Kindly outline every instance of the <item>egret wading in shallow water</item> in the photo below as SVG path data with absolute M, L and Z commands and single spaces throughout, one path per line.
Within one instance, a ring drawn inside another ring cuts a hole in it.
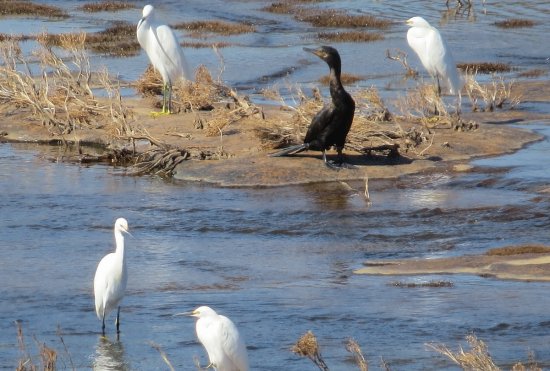
M 335 48 L 328 46 L 322 46 L 316 49 L 304 48 L 304 51 L 312 53 L 320 58 L 327 63 L 330 69 L 329 84 L 331 98 L 331 102 L 323 107 L 313 118 L 308 128 L 303 144 L 286 148 L 271 155 L 273 157 L 285 156 L 295 154 L 307 150 L 311 150 L 322 151 L 324 163 L 330 168 L 337 169 L 343 167 L 353 168 L 354 166 L 345 163 L 342 152 L 344 147 L 347 135 L 351 127 L 353 121 L 355 109 L 355 103 L 352 97 L 344 88 L 341 82 L 341 59 L 339 53 Z M 327 161 L 326 154 L 326 150 L 330 149 L 333 145 L 336 149 L 338 154 L 338 161 L 335 163 Z
M 461 82 L 452 54 L 445 41 L 438 30 L 421 17 L 412 17 L 405 22 L 411 27 L 407 33 L 407 40 L 409 45 L 418 56 L 422 64 L 429 74 L 436 82 L 438 95 L 441 95 L 441 88 L 440 79 L 444 81 L 451 94 L 460 94 Z
M 207 351 L 210 363 L 207 367 L 212 367 L 218 371 L 249 371 L 247 350 L 244 342 L 233 322 L 228 318 L 222 315 L 218 315 L 214 310 L 207 306 L 202 306 L 189 313 L 183 313 L 197 318 L 196 327 L 197 337 Z
M 120 308 L 119 304 L 123 297 L 127 282 L 127 270 L 124 249 L 124 238 L 123 233 L 129 233 L 127 220 L 123 218 L 118 218 L 115 223 L 114 230 L 116 249 L 114 253 L 110 253 L 103 257 L 98 266 L 95 274 L 94 281 L 95 311 L 98 317 L 102 322 L 102 334 L 105 335 L 105 319 L 112 310 L 117 308 L 116 326 L 117 334 L 120 332 Z
M 156 20 L 154 7 L 151 5 L 146 5 L 143 9 L 142 17 L 137 26 L 137 38 L 140 45 L 146 52 L 152 65 L 161 74 L 163 81 L 163 101 L 162 114 L 171 114 L 171 105 L 172 85 L 179 79 L 190 80 L 190 75 L 187 64 L 182 50 L 172 29 L 167 25 L 161 24 Z

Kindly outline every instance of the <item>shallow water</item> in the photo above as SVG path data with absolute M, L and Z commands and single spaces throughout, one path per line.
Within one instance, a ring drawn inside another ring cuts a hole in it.
M 119 169 L 101 166 L 85 167 L 48 161 L 63 149 L 28 145 L 0 144 L 1 177 L 0 264 L 2 307 L 0 314 L 0 365 L 12 370 L 19 356 L 14 320 L 21 320 L 30 349 L 35 349 L 31 335 L 57 349 L 63 362 L 71 366 L 56 331 L 59 327 L 75 368 L 151 370 L 166 368 L 150 341 L 161 345 L 176 369 L 192 369 L 194 355 L 207 362 L 195 337 L 192 318 L 172 316 L 205 303 L 233 318 L 246 338 L 253 370 L 301 370 L 314 367 L 287 350 L 308 329 L 318 336 L 326 362 L 334 371 L 354 368 L 342 342 L 350 336 L 358 341 L 375 370 L 381 356 L 395 370 L 451 369 L 450 364 L 424 346 L 425 342 L 442 342 L 452 347 L 464 344 L 464 336 L 472 331 L 488 343 L 492 356 L 502 365 L 525 359 L 532 350 L 541 365 L 550 366 L 550 322 L 546 316 L 548 283 L 510 282 L 470 276 L 430 276 L 398 277 L 356 276 L 351 273 L 366 259 L 447 256 L 481 252 L 488 248 L 521 243 L 548 243 L 550 196 L 536 192 L 548 184 L 548 171 L 536 164 L 548 162 L 550 142 L 545 139 L 515 154 L 495 159 L 476 161 L 475 172 L 458 175 L 420 175 L 398 180 L 370 181 L 371 206 L 361 195 L 338 185 L 326 185 L 257 189 L 224 189 L 201 185 L 123 176 Z M 109 341 L 99 337 L 100 324 L 93 311 L 92 279 L 98 260 L 112 249 L 112 222 L 121 215 L 128 219 L 134 238 L 126 238 L 130 280 L 122 311 L 122 333 L 119 343 L 114 339 L 112 319 L 108 323 Z M 451 281 L 454 286 L 441 288 L 398 288 L 390 285 L 397 280 L 408 282 Z M 548 136 L 550 127 L 542 125 L 532 127 Z
M 21 321 L 31 353 L 37 353 L 33 336 L 59 351 L 59 367 L 150 370 L 167 368 L 150 342 L 160 344 L 177 370 L 193 369 L 193 356 L 207 362 L 194 334 L 194 320 L 172 315 L 205 304 L 234 319 L 247 341 L 253 370 L 311 370 L 314 366 L 292 354 L 288 348 L 308 329 L 317 334 L 326 363 L 335 371 L 355 368 L 342 342 L 350 336 L 357 340 L 374 370 L 382 357 L 395 370 L 455 369 L 444 358 L 425 348 L 425 342 L 442 342 L 455 349 L 472 330 L 488 344 L 492 356 L 505 368 L 534 351 L 540 366 L 550 367 L 548 283 L 512 282 L 467 276 L 371 277 L 351 274 L 366 259 L 451 256 L 483 251 L 493 247 L 524 243 L 548 243 L 550 220 L 547 170 L 550 142 L 546 139 L 512 155 L 475 161 L 475 171 L 465 174 L 425 174 L 401 179 L 370 182 L 371 205 L 362 198 L 362 184 L 351 184 L 357 193 L 337 184 L 265 189 L 221 189 L 193 183 L 166 182 L 155 178 L 123 177 L 121 169 L 99 166 L 86 167 L 47 161 L 64 153 L 62 148 L 1 144 L 0 149 L 0 297 L 0 368 L 13 369 L 19 357 L 14 320 Z M 476 3 L 474 17 L 463 15 L 443 23 L 444 1 L 394 1 L 327 1 L 318 5 L 367 12 L 399 21 L 421 13 L 445 34 L 458 61 L 506 61 L 521 70 L 549 67 L 547 43 L 549 6 L 547 1 Z M 259 33 L 232 38 L 239 46 L 221 49 L 226 63 L 223 79 L 249 93 L 276 84 L 284 87 L 289 82 L 311 83 L 327 71 L 324 65 L 302 51 L 303 46 L 317 44 L 313 36 L 319 31 L 285 16 L 267 14 L 258 10 L 269 1 L 186 1 L 183 8 L 176 0 L 152 2 L 170 23 L 198 19 L 250 20 L 257 24 Z M 100 325 L 93 312 L 92 279 L 98 260 L 112 249 L 112 224 L 119 215 L 127 218 L 134 237 L 126 239 L 130 274 L 127 297 L 123 301 L 121 341 L 114 340 L 112 316 L 108 324 L 109 341 L 99 337 Z M 386 48 L 408 50 L 403 36 L 407 29 L 399 24 L 387 31 L 383 41 L 366 45 L 338 44 L 346 71 L 367 76 L 357 87 L 375 85 L 385 96 L 397 97 L 414 82 L 402 82 L 400 66 L 383 58 Z M 76 16 L 64 21 L 0 20 L 6 32 L 99 30 L 114 19 L 139 20 L 140 9 L 111 14 L 89 15 L 73 11 L 82 2 L 54 0 L 45 2 L 63 6 Z M 142 73 L 147 63 L 144 53 L 134 58 L 117 59 L 93 56 L 93 65 L 107 64 L 111 72 L 132 81 Z M 518 16 L 540 21 L 534 28 L 502 31 L 491 25 L 495 21 Z M 210 49 L 185 49 L 190 61 L 217 70 L 220 61 Z M 397 279 L 409 282 L 452 281 L 452 288 L 397 288 L 390 284 Z M 550 128 L 543 124 L 531 127 L 548 137 Z M 65 354 L 57 331 L 59 327 L 70 355 Z M 538 103 L 527 109 L 542 110 L 549 108 Z M 278 71 L 293 71 L 289 76 L 279 77 Z
M 343 9 L 353 14 L 366 13 L 394 21 L 394 26 L 382 31 L 385 40 L 369 43 L 334 43 L 342 56 L 343 71 L 366 77 L 349 89 L 376 86 L 384 98 L 394 100 L 404 95 L 403 89 L 415 87 L 417 82 L 403 79 L 403 67 L 397 62 L 390 61 L 385 56 L 387 48 L 394 54 L 397 49 L 407 52 L 410 65 L 422 73 L 423 79 L 428 80 L 417 59 L 406 43 L 405 35 L 407 30 L 404 20 L 419 14 L 441 30 L 449 45 L 457 62 L 503 62 L 511 65 L 513 69 L 505 78 L 512 78 L 522 71 L 537 69 L 550 70 L 550 55 L 546 47 L 550 24 L 546 21 L 550 15 L 550 5 L 547 0 L 524 1 L 475 1 L 471 11 L 447 9 L 444 1 L 421 0 L 410 3 L 399 0 L 370 1 L 358 0 L 320 2 L 317 7 Z M 234 46 L 220 49 L 223 61 L 209 48 L 186 48 L 185 53 L 192 68 L 204 63 L 217 77 L 218 71 L 223 70 L 222 78 L 230 85 L 252 95 L 254 99 L 261 100 L 260 90 L 275 87 L 288 99 L 287 88 L 295 82 L 317 84 L 318 77 L 329 73 L 323 62 L 302 50 L 304 46 L 315 46 L 323 43 L 316 39 L 317 33 L 323 30 L 295 20 L 291 16 L 266 13 L 261 9 L 274 1 L 256 0 L 227 1 L 223 0 L 187 0 L 184 5 L 177 0 L 151 1 L 159 13 L 159 18 L 170 24 L 186 21 L 218 19 L 237 22 L 248 22 L 256 25 L 256 33 L 228 37 L 211 35 L 206 39 L 196 39 L 178 30 L 179 41 L 230 42 Z M 108 26 L 116 19 L 137 23 L 141 15 L 142 2 L 136 2 L 137 8 L 114 13 L 105 12 L 88 14 L 77 9 L 84 2 L 63 0 L 44 0 L 39 2 L 61 6 L 71 14 L 71 18 L 60 21 L 41 21 L 21 19 L 0 20 L 6 33 L 69 32 L 81 29 L 93 33 Z M 103 56 L 92 57 L 92 66 L 106 65 L 111 73 L 127 81 L 135 81 L 143 72 L 149 60 L 143 51 L 139 56 L 128 58 L 107 58 Z M 536 21 L 535 27 L 504 30 L 494 26 L 494 22 L 519 17 Z M 479 75 L 478 79 L 483 82 L 491 78 L 486 75 Z M 32 43 L 27 43 L 26 50 L 32 50 Z

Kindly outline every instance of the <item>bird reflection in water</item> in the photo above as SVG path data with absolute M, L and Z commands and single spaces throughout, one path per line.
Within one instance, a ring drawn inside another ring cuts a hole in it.
M 104 336 L 99 336 L 99 340 L 95 350 L 93 365 L 93 370 L 130 370 L 131 367 L 125 358 L 124 347 L 120 340 L 112 341 Z

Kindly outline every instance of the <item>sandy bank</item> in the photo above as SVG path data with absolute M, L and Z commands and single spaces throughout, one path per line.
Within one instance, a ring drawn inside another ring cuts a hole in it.
M 469 274 L 502 279 L 536 281 L 550 281 L 550 254 L 525 253 L 521 254 L 504 256 L 482 255 L 474 255 L 435 259 L 384 260 L 368 261 L 364 263 L 365 267 L 356 270 L 355 274 L 376 275 L 418 275 L 441 274 Z

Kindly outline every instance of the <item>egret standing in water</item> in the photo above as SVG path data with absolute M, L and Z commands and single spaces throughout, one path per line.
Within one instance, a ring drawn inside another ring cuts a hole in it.
M 156 20 L 154 7 L 150 4 L 143 7 L 143 15 L 137 26 L 137 38 L 140 45 L 146 52 L 153 66 L 160 74 L 163 80 L 163 103 L 162 114 L 171 114 L 171 103 L 172 85 L 179 79 L 189 80 L 190 76 L 187 63 L 176 37 L 169 25 L 161 24 Z
M 440 79 L 444 80 L 449 91 L 453 95 L 459 93 L 461 88 L 461 81 L 451 52 L 438 30 L 421 17 L 412 17 L 405 22 L 411 27 L 407 33 L 407 40 L 409 45 L 418 56 L 422 64 L 429 74 L 436 82 L 438 95 L 441 95 L 441 90 Z
M 188 315 L 198 318 L 196 325 L 196 332 L 199 340 L 207 351 L 210 363 L 208 367 L 212 367 L 218 371 L 249 371 L 247 350 L 243 340 L 233 322 L 228 318 L 222 315 L 218 315 L 214 310 L 207 306 L 200 306 Z
M 328 64 L 330 70 L 329 83 L 331 102 L 323 107 L 313 118 L 308 128 L 303 144 L 286 148 L 271 155 L 273 157 L 285 156 L 295 154 L 307 150 L 313 150 L 322 151 L 324 163 L 330 168 L 336 169 L 342 167 L 354 167 L 344 162 L 342 151 L 344 147 L 347 135 L 351 127 L 353 121 L 355 109 L 355 103 L 352 97 L 344 88 L 341 82 L 341 59 L 339 53 L 335 48 L 328 46 L 322 46 L 316 49 L 304 48 L 304 51 L 312 53 L 320 58 Z M 326 160 L 326 150 L 330 149 L 333 145 L 336 149 L 338 154 L 338 162 L 335 164 Z
M 128 224 L 125 218 L 118 218 L 115 223 L 114 228 L 114 232 L 116 247 L 116 252 L 105 255 L 98 265 L 95 275 L 94 280 L 95 307 L 97 316 L 102 322 L 102 334 L 105 335 L 105 318 L 113 309 L 117 308 L 116 326 L 117 334 L 120 332 L 119 326 L 120 322 L 119 318 L 120 314 L 120 301 L 122 300 L 127 283 L 127 269 L 124 251 L 124 238 L 123 233 L 129 233 Z

